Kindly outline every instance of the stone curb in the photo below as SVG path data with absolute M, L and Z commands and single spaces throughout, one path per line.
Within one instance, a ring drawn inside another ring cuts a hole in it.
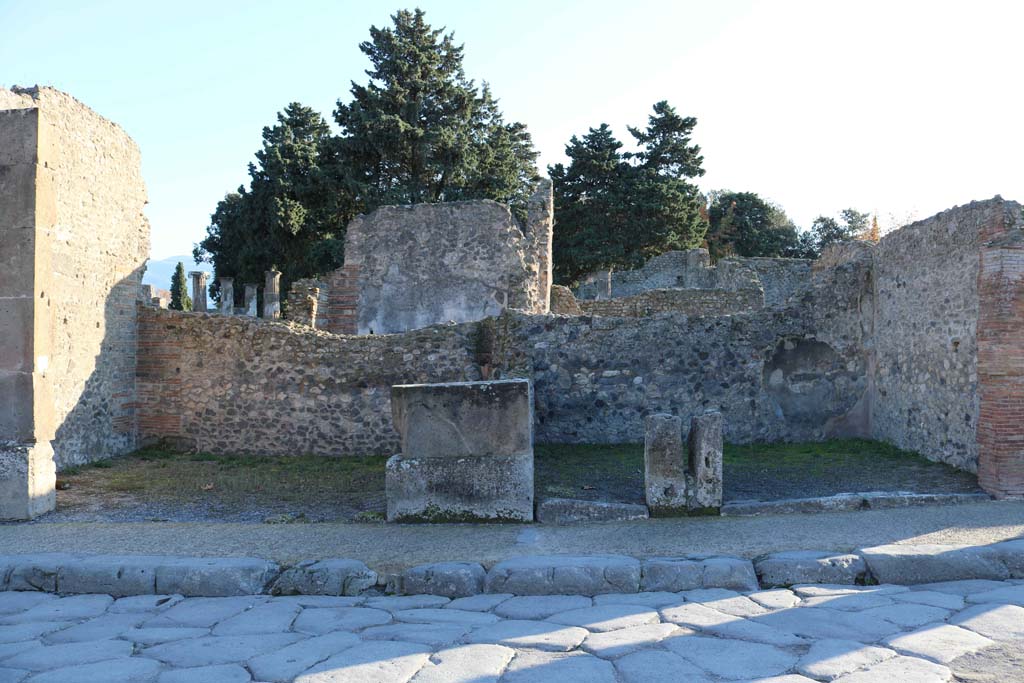
M 602 521 L 625 521 L 650 518 L 647 506 L 641 504 L 615 503 L 564 498 L 547 498 L 537 504 L 536 521 L 543 524 L 553 524 L 558 525 Z
M 750 516 L 766 514 L 783 514 L 849 511 L 937 505 L 966 504 L 992 500 L 990 495 L 983 493 L 923 493 L 901 492 L 866 492 L 864 493 L 844 493 L 831 496 L 767 501 L 737 501 L 724 504 L 721 508 L 721 516 Z
M 706 588 L 721 588 L 743 592 L 801 584 L 863 585 L 877 583 L 909 585 L 971 579 L 1024 579 L 1024 538 L 985 546 L 889 545 L 866 548 L 850 553 L 795 551 L 770 554 L 752 561 L 729 556 L 691 556 L 640 559 L 617 555 L 569 556 L 523 556 L 499 562 L 488 570 L 474 562 L 441 562 L 413 567 L 388 580 L 388 592 L 438 595 L 455 599 L 489 592 L 529 595 L 632 593 L 644 591 L 682 591 Z M 252 558 L 202 558 L 147 556 L 48 554 L 0 556 L 0 590 L 75 593 L 103 593 L 117 596 L 160 594 L 214 597 L 264 594 L 285 595 L 355 595 L 381 586 L 381 578 L 360 561 L 341 559 L 310 561 L 283 569 L 274 562 Z

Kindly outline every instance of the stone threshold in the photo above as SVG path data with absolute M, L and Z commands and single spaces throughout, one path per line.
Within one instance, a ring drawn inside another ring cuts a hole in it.
M 951 505 L 983 502 L 993 500 L 988 493 L 926 493 L 877 491 L 858 493 L 842 493 L 829 496 L 762 501 L 748 500 L 735 501 L 723 504 L 721 511 L 721 516 L 750 516 L 766 514 L 778 514 L 811 513 L 895 508 L 932 505 Z
M 415 566 L 399 574 L 381 575 L 354 559 L 328 559 L 287 566 L 256 558 L 200 558 L 161 556 L 46 554 L 0 556 L 0 590 L 53 592 L 64 594 L 102 593 L 116 596 L 176 594 L 191 597 L 217 597 L 266 594 L 351 596 L 363 593 L 426 594 L 455 598 L 481 594 L 544 595 L 570 594 L 592 596 L 603 594 L 660 591 L 675 592 L 707 588 L 720 588 L 743 592 L 806 584 L 848 585 L 851 590 L 877 584 L 913 585 L 948 581 L 1024 579 L 1024 538 L 981 546 L 921 545 L 882 545 L 844 553 L 817 551 L 798 551 L 774 553 L 751 560 L 737 557 L 696 555 L 639 559 L 622 555 L 524 556 L 498 562 L 488 569 L 475 562 L 442 562 Z

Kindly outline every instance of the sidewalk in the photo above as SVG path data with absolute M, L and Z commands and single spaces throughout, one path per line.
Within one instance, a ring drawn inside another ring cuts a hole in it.
M 258 557 L 286 563 L 309 559 L 340 557 L 359 559 L 380 572 L 393 572 L 424 563 L 451 560 L 472 560 L 489 565 L 509 557 L 550 554 L 619 554 L 641 557 L 707 553 L 751 557 L 771 552 L 801 549 L 848 551 L 858 548 L 893 543 L 977 545 L 1024 537 L 1024 501 L 815 514 L 769 515 L 758 517 L 664 519 L 568 526 L 514 525 L 259 524 L 177 523 L 16 523 L 0 525 L 0 554 L 48 552 Z

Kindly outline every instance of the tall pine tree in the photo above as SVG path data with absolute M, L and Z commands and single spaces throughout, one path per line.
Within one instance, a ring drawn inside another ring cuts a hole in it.
M 192 302 L 188 292 L 188 284 L 183 262 L 178 262 L 175 268 L 170 286 L 171 300 L 168 307 L 173 310 L 184 311 L 192 311 Z

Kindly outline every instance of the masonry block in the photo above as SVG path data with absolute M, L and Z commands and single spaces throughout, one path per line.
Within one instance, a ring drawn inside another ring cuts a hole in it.
M 686 451 L 682 447 L 681 418 L 666 414 L 649 415 L 645 422 L 645 495 L 651 516 L 669 516 L 718 512 L 722 504 L 722 457 L 723 451 L 722 416 L 718 413 L 709 413 L 692 418 Z
M 0 520 L 17 520 L 32 519 L 55 508 L 55 483 L 56 475 L 52 448 L 48 442 L 33 444 L 0 443 Z

